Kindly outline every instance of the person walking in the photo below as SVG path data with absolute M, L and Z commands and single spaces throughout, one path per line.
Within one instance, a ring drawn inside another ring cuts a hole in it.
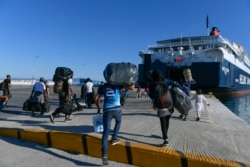
M 104 83 L 102 80 L 100 84 L 98 87 L 97 92 L 101 91 L 99 90 L 102 89 L 103 85 L 104 87 Z M 103 94 L 99 99 L 98 105 L 99 104 L 103 102 L 103 97 L 104 99 Z M 98 109 L 97 114 L 101 114 L 101 111 L 99 110 Z M 97 103 L 96 100 L 95 103 Z
M 197 89 L 196 92 L 196 94 L 191 98 L 192 100 L 195 99 L 195 105 L 197 116 L 196 121 L 199 121 L 201 116 L 201 112 L 205 111 L 204 110 L 204 101 L 207 105 L 208 106 L 210 105 L 207 100 L 205 96 L 202 94 L 202 90 L 201 89 Z
M 10 90 L 11 86 L 11 77 L 9 74 L 5 77 L 7 78 L 2 82 L 4 83 L 3 96 L 8 96 L 8 98 L 11 98 L 12 94 L 11 96 L 11 88 Z
M 55 110 L 52 114 L 49 115 L 50 120 L 54 125 L 54 117 L 58 115 L 62 112 L 63 113 L 65 114 L 65 121 L 71 121 L 73 117 L 72 112 L 72 108 L 69 108 L 66 114 L 63 110 L 65 103 L 70 103 L 72 100 L 74 96 L 72 85 L 73 83 L 72 77 L 73 79 L 73 71 L 69 71 L 67 74 L 67 80 L 64 81 L 62 90 L 59 94 L 59 108 Z
M 120 139 L 118 139 L 118 134 L 120 129 L 122 117 L 122 109 L 120 101 L 120 93 L 124 86 L 114 85 L 108 84 L 110 83 L 106 83 L 100 87 L 99 87 L 96 97 L 95 95 L 95 100 L 97 108 L 99 114 L 100 112 L 100 99 L 103 95 L 104 99 L 103 108 L 103 123 L 102 144 L 102 150 L 101 148 L 102 154 L 102 161 L 103 165 L 108 165 L 108 137 L 110 133 L 110 130 L 111 122 L 113 118 L 115 119 L 115 123 L 114 130 L 112 136 L 111 144 L 114 145 L 120 142 Z M 134 89 L 134 85 L 129 85 L 131 86 L 126 86 L 126 89 L 132 90 Z
M 94 85 L 92 81 L 91 82 L 90 78 L 87 78 L 86 81 L 86 91 L 87 95 L 86 93 L 87 101 L 87 106 L 88 108 L 92 108 L 92 104 L 94 96 L 93 89 Z
M 50 87 L 47 80 L 44 81 L 45 86 L 46 90 L 45 88 L 45 99 L 49 99 L 50 97 Z
M 42 76 L 39 80 L 39 82 L 37 82 L 33 85 L 33 89 L 32 89 L 30 97 L 30 101 L 33 103 L 33 107 L 36 107 L 36 103 L 39 107 L 39 109 L 41 113 L 41 115 L 44 114 L 44 107 L 46 92 L 45 94 L 46 87 L 44 83 L 44 79 Z M 34 108 L 32 111 L 32 115 L 34 115 Z
M 86 94 L 87 96 L 86 83 L 88 81 L 85 80 L 81 87 L 81 95 L 80 96 L 83 100 L 85 104 L 86 107 L 87 101 Z
M 174 111 L 173 102 L 171 97 L 170 90 L 165 90 L 165 91 L 162 89 L 169 89 L 169 86 L 175 86 L 180 88 L 181 87 L 179 83 L 175 81 L 168 79 L 164 79 L 164 77 L 161 71 L 157 69 L 152 71 L 152 80 L 149 85 L 149 97 L 152 99 L 153 103 L 153 107 L 156 108 L 157 112 L 157 116 L 158 116 L 160 120 L 163 142 L 161 146 L 164 147 L 169 145 L 168 134 L 169 125 L 169 121 L 171 116 Z M 162 94 L 162 97 L 158 97 L 159 94 Z
M 136 96 L 137 98 L 141 98 L 142 93 L 141 92 L 141 86 L 139 85 L 137 89 L 137 93 Z
M 191 83 L 189 82 L 185 82 L 184 79 L 181 78 L 180 80 L 180 84 L 182 89 L 181 89 L 188 97 L 189 99 L 191 95 L 191 91 L 190 87 Z M 181 119 L 183 119 L 183 121 L 186 121 L 187 119 L 187 115 L 186 114 L 182 114 L 178 117 Z

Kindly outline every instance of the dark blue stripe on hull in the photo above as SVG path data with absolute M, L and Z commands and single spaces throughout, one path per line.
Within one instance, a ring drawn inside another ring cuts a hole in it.
M 183 68 L 190 68 L 192 73 L 193 78 L 196 82 L 196 84 L 190 86 L 194 90 L 198 88 L 204 90 L 204 92 L 212 92 L 217 95 L 226 95 L 224 94 L 235 96 L 239 96 L 243 95 L 250 94 L 250 74 L 247 73 L 238 68 L 227 61 L 223 61 L 223 63 L 215 62 L 193 62 L 190 67 L 181 67 L 173 66 L 163 63 L 159 61 L 155 61 L 153 64 L 148 63 L 147 66 L 151 66 L 146 68 L 145 69 L 145 64 L 139 64 L 139 84 L 146 84 L 146 73 L 147 69 L 160 69 L 163 73 L 165 77 L 173 80 L 180 81 L 180 77 L 183 77 Z

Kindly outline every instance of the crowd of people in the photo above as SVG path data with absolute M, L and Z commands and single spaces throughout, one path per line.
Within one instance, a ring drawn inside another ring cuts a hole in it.
M 97 92 L 94 91 L 94 85 L 91 79 L 87 78 L 81 88 L 80 97 L 84 100 L 87 108 L 92 108 L 92 105 L 95 104 L 97 109 L 97 114 L 102 114 L 103 118 L 102 146 L 101 150 L 102 154 L 102 159 L 103 165 L 108 165 L 108 138 L 110 134 L 111 124 L 112 119 L 116 120 L 111 140 L 111 145 L 115 145 L 121 141 L 118 137 L 120 129 L 122 116 L 121 92 L 129 92 L 129 90 L 133 90 L 135 86 L 134 84 L 124 86 L 107 83 L 102 82 L 98 88 Z M 184 91 L 189 98 L 195 100 L 195 107 L 197 114 L 197 121 L 199 121 L 201 116 L 201 112 L 204 111 L 204 107 L 203 102 L 205 102 L 208 106 L 209 104 L 205 97 L 200 89 L 197 90 L 195 95 L 191 97 L 190 89 L 190 85 L 183 82 L 178 83 L 169 79 L 164 78 L 164 77 L 160 70 L 154 70 L 152 73 L 152 79 L 150 83 L 144 90 L 144 96 L 140 86 L 137 88 L 136 95 L 137 98 L 145 97 L 149 97 L 152 99 L 152 103 L 154 103 L 154 96 L 157 84 L 162 84 L 168 87 L 171 86 L 177 87 Z M 62 91 L 58 94 L 59 102 L 59 106 L 53 113 L 49 115 L 50 120 L 53 124 L 56 116 L 60 113 L 65 113 L 65 121 L 72 120 L 73 116 L 72 114 L 73 110 L 72 109 L 68 112 L 64 112 L 65 104 L 72 101 L 75 97 L 72 85 L 73 72 L 69 72 L 67 78 L 67 79 L 63 85 Z M 160 145 L 164 147 L 169 145 L 168 136 L 168 132 L 170 120 L 171 116 L 174 111 L 174 107 L 173 105 L 166 107 L 160 107 L 156 105 L 152 105 L 157 111 L 157 116 L 159 117 L 162 134 L 163 143 Z M 47 81 L 42 77 L 41 77 L 39 81 L 34 84 L 30 96 L 30 100 L 34 102 L 40 103 L 42 107 L 45 103 L 50 97 L 50 89 Z M 2 96 L 0 96 L 2 104 L 6 104 L 11 96 L 11 78 L 9 74 L 4 81 L 5 82 Z M 186 120 L 187 115 L 180 115 L 181 119 Z M 44 114 L 43 110 L 41 110 L 41 114 Z M 101 107 L 101 102 L 103 102 L 103 106 Z M 127 98 L 128 94 L 129 93 L 125 93 Z

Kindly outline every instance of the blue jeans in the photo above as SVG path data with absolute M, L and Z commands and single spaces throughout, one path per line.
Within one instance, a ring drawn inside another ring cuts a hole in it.
M 115 125 L 112 136 L 112 139 L 117 139 L 121 124 L 121 117 L 122 119 L 121 109 L 119 109 L 115 110 L 105 111 L 103 114 L 103 129 L 104 127 L 102 138 L 102 156 L 107 156 L 108 152 L 108 137 L 110 133 L 110 129 L 112 118 L 116 119 L 115 120 Z

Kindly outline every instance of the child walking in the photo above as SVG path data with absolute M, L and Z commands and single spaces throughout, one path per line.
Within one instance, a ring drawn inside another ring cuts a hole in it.
M 197 114 L 196 122 L 197 121 L 199 121 L 201 116 L 201 112 L 205 111 L 204 110 L 204 105 L 203 101 L 204 102 L 208 105 L 206 106 L 209 106 L 209 104 L 206 98 L 202 93 L 202 90 L 201 89 L 197 89 L 196 91 L 196 95 L 193 96 L 192 99 L 195 99 L 195 106 Z

